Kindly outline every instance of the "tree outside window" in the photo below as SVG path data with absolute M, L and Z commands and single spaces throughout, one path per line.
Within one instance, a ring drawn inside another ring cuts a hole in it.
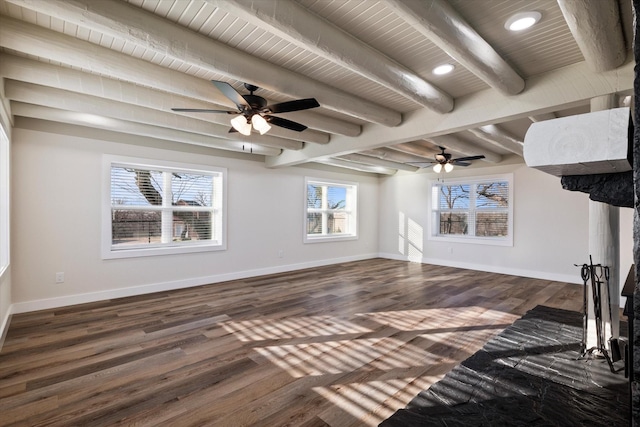
M 355 218 L 356 186 L 351 184 L 330 183 L 307 180 L 306 185 L 306 225 L 305 229 L 307 240 L 320 237 L 356 236 Z
M 457 236 L 465 238 L 504 239 L 511 239 L 510 232 L 510 220 L 512 209 L 510 201 L 511 188 L 510 179 L 480 179 L 475 181 L 470 180 L 466 182 L 459 181 L 446 183 L 437 182 L 432 185 L 433 211 L 434 226 L 432 235 L 436 237 Z
M 223 247 L 223 219 L 222 214 L 223 183 L 224 171 L 200 171 L 185 169 L 158 167 L 145 167 L 137 164 L 113 163 L 110 167 L 110 252 L 136 249 L 196 246 Z

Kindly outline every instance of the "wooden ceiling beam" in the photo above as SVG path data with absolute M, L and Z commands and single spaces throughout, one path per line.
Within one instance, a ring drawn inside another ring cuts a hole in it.
M 397 62 L 351 35 L 309 11 L 294 1 L 288 0 L 273 1 L 255 0 L 205 0 L 209 3 L 243 20 L 283 39 L 290 43 L 374 81 L 425 107 L 441 113 L 452 111 L 454 104 L 452 97 Z
M 387 168 L 387 167 L 361 163 L 335 158 L 323 158 L 315 160 L 315 162 L 336 167 L 354 170 L 362 172 L 374 173 L 384 175 L 394 175 L 398 171 L 395 169 Z
M 266 156 L 276 156 L 281 153 L 280 149 L 237 141 L 225 140 L 199 134 L 164 128 L 91 114 L 57 109 L 43 106 L 11 101 L 10 106 L 13 116 L 32 118 L 76 125 L 155 138 L 159 139 L 239 152 L 249 152 Z
M 89 71 L 87 72 L 61 67 L 7 54 L 0 54 L 0 72 L 6 77 L 14 79 L 102 97 L 168 111 L 171 107 L 190 106 L 197 108 L 227 108 L 234 111 L 235 105 L 220 93 L 211 82 L 154 64 L 63 34 L 9 18 L 0 15 L 0 46 Z M 347 136 L 358 136 L 361 132 L 361 126 L 307 111 L 299 111 L 294 119 L 316 130 Z M 209 104 L 186 103 L 187 98 L 204 101 Z M 146 87 L 131 91 L 134 85 Z M 146 99 L 152 100 L 154 107 Z M 137 98 L 132 94 L 141 94 Z M 146 89 L 152 87 L 159 90 Z
M 265 89 L 285 94 L 294 98 L 304 98 L 315 97 L 322 107 L 367 121 L 385 126 L 397 126 L 403 121 L 400 113 L 361 98 L 349 94 L 343 91 L 246 53 L 183 27 L 177 26 L 170 21 L 123 2 L 113 2 L 82 0 L 50 0 L 46 1 L 30 0 L 7 0 L 11 3 L 40 13 L 67 21 L 88 29 L 125 41 L 175 61 L 244 82 L 249 82 Z
M 554 109 L 559 110 L 584 105 L 585 101 L 597 96 L 613 93 L 622 93 L 633 89 L 634 61 L 629 61 L 616 69 L 599 73 L 592 73 L 587 64 L 582 62 L 532 77 L 527 81 L 527 90 L 516 96 L 506 97 L 496 91 L 488 89 L 456 99 L 456 110 L 446 115 L 441 115 L 426 109 L 406 114 L 403 125 L 397 128 L 387 128 L 370 124 L 363 127 L 362 135 L 358 138 L 333 137 L 331 143 L 326 145 L 310 145 L 298 151 L 285 152 L 276 158 L 269 158 L 265 160 L 269 167 L 280 167 L 308 162 L 320 157 L 333 156 L 423 139 L 458 132 L 492 123 L 521 119 Z
M 618 2 L 614 0 L 558 0 L 558 4 L 570 30 L 588 64 L 595 73 L 614 69 L 623 64 L 627 55 L 624 40 L 624 34 L 621 24 Z
M 211 136 L 224 140 L 241 141 L 247 143 L 253 143 L 281 149 L 300 150 L 303 146 L 303 142 L 273 136 L 271 131 L 266 135 L 253 134 L 249 137 L 236 133 L 228 134 L 229 125 L 220 125 L 147 108 L 104 99 L 89 95 L 76 93 L 28 83 L 11 80 L 5 80 L 5 97 L 10 100 L 29 104 L 40 105 L 61 110 L 76 111 L 160 127 Z
M 443 0 L 385 0 L 386 4 L 398 15 L 450 56 L 493 88 L 506 95 L 514 95 L 523 91 L 525 87 L 525 81 L 464 19 L 453 7 Z
M 523 142 L 499 127 L 495 125 L 487 125 L 477 128 L 472 128 L 467 130 L 472 134 L 478 138 L 495 146 L 509 151 L 522 157 L 523 155 Z
M 370 156 L 365 154 L 354 153 L 352 154 L 346 154 L 337 158 L 350 161 L 377 166 L 380 166 L 392 169 L 401 170 L 412 172 L 416 172 L 420 168 L 415 166 L 409 165 L 404 163 L 391 160 L 382 159 L 377 157 Z

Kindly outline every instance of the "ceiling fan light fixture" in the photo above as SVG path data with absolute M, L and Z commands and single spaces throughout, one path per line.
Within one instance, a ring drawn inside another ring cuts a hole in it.
M 536 11 L 528 11 L 514 14 L 507 20 L 505 24 L 505 28 L 511 31 L 515 32 L 524 30 L 536 24 L 541 18 L 541 13 Z
M 446 173 L 448 173 L 452 171 L 454 167 L 453 164 L 449 163 L 447 163 L 444 165 L 444 169 Z
M 239 115 L 229 121 L 233 128 L 243 135 L 248 136 L 251 134 L 251 125 L 243 115 Z
M 433 170 L 435 173 L 439 173 L 441 172 L 443 167 L 442 164 L 439 163 L 433 166 Z
M 271 127 L 263 117 L 258 114 L 254 114 L 251 119 L 252 125 L 253 123 L 253 128 L 255 129 L 262 135 L 269 131 Z

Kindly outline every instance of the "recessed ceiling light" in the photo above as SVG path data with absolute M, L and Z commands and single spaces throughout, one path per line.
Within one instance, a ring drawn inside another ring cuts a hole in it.
M 541 13 L 536 11 L 530 11 L 524 12 L 517 13 L 512 16 L 507 20 L 505 24 L 505 28 L 511 31 L 520 31 L 529 28 L 538 22 L 541 18 Z
M 450 64 L 444 64 L 437 67 L 436 67 L 432 70 L 433 74 L 440 75 L 442 75 L 450 73 L 455 68 L 454 65 Z

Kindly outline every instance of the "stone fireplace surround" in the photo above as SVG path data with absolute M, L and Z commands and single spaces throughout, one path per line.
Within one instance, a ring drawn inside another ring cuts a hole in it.
M 634 334 L 630 337 L 633 354 L 633 369 L 631 379 L 631 386 L 632 400 L 631 405 L 633 426 L 640 426 L 640 305 L 640 180 L 640 162 L 635 160 L 640 159 L 640 130 L 637 125 L 633 135 L 633 155 L 634 209 L 633 227 L 634 237 L 634 245 L 635 285 L 633 303 L 633 318 L 632 318 Z M 634 123 L 640 123 L 640 78 L 640 0 L 633 0 L 634 16 L 634 45 L 633 49 L 635 65 L 634 82 L 634 99 L 632 115 Z

